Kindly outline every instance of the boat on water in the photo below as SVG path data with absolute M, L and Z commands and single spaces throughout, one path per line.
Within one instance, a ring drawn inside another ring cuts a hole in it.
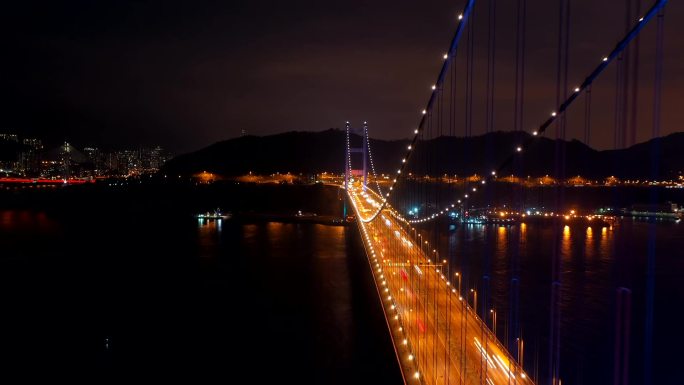
M 230 219 L 233 215 L 229 212 L 225 213 L 220 210 L 221 209 L 217 209 L 211 212 L 208 211 L 204 213 L 200 213 L 195 216 L 199 219 Z

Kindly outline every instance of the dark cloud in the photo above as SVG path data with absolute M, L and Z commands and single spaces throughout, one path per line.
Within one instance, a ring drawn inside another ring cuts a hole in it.
M 55 141 L 67 139 L 83 144 L 115 145 L 161 143 L 181 152 L 240 134 L 242 128 L 255 135 L 295 130 L 318 130 L 342 126 L 345 120 L 371 122 L 372 135 L 383 138 L 404 138 L 419 119 L 418 112 L 424 104 L 455 26 L 456 14 L 463 4 L 445 0 L 407 1 L 182 1 L 27 1 L 5 4 L 0 20 L 4 50 L 0 83 L 3 112 L 0 129 L 45 136 Z M 557 24 L 557 2 L 528 0 L 525 127 L 533 127 L 554 107 Z M 624 30 L 624 0 L 573 1 L 571 35 L 570 82 L 579 82 L 600 57 L 614 45 Z M 683 6 L 672 1 L 667 11 L 664 133 L 680 130 L 676 112 L 682 104 L 684 67 L 681 46 Z M 514 2 L 499 2 L 497 25 L 497 129 L 511 129 L 515 17 Z M 474 132 L 482 132 L 483 108 L 487 2 L 480 1 L 475 16 L 476 92 Z M 612 102 L 614 73 L 608 71 L 596 86 L 604 88 L 594 111 L 596 132 L 592 145 L 604 148 L 612 146 Z M 643 34 L 639 140 L 649 138 L 650 106 L 654 32 L 651 25 Z M 570 134 L 580 136 L 579 118 L 570 114 Z

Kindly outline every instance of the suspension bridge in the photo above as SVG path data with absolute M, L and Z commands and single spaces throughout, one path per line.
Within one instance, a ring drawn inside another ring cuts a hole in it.
M 613 91 L 614 128 L 613 139 L 616 150 L 636 143 L 637 111 L 644 110 L 638 93 L 640 82 L 639 35 L 648 27 L 655 36 L 653 62 L 645 66 L 651 70 L 651 139 L 660 136 L 664 16 L 666 1 L 656 1 L 643 11 L 639 2 L 627 1 L 625 26 L 617 43 L 605 51 L 576 85 L 569 84 L 570 0 L 559 1 L 556 85 L 547 98 L 556 102 L 547 116 L 537 116 L 538 123 L 502 154 L 486 143 L 483 149 L 461 149 L 465 154 L 449 149 L 447 137 L 471 136 L 476 104 L 483 104 L 485 132 L 494 131 L 496 72 L 496 0 L 480 1 L 488 28 L 472 25 L 477 1 L 468 0 L 457 17 L 456 29 L 424 109 L 419 110 L 418 124 L 407 132 L 412 135 L 389 177 L 381 178 L 376 170 L 367 121 L 357 130 L 347 121 L 344 188 L 360 231 L 406 384 L 562 384 L 560 342 L 561 338 L 562 264 L 558 243 L 549 246 L 551 265 L 547 295 L 549 299 L 548 329 L 544 349 L 544 367 L 532 366 L 526 361 L 525 337 L 518 313 L 521 301 L 519 255 L 509 262 L 512 275 L 507 285 L 508 301 L 498 319 L 487 265 L 481 276 L 467 275 L 467 259 L 453 254 L 448 237 L 455 224 L 473 223 L 477 206 L 492 216 L 524 226 L 525 218 L 531 219 L 530 200 L 545 208 L 544 216 L 559 240 L 562 234 L 557 225 L 577 215 L 564 206 L 565 189 L 561 183 L 551 188 L 552 195 L 540 198 L 521 184 L 504 184 L 502 175 L 527 175 L 524 157 L 548 131 L 555 129 L 555 152 L 535 161 L 546 163 L 557 181 L 566 177 L 566 140 L 571 112 L 586 144 L 590 143 L 592 128 L 592 96 L 601 87 Z M 517 25 L 515 34 L 514 97 L 510 101 L 514 131 L 523 131 L 525 86 L 526 0 L 515 1 Z M 606 357 L 606 365 L 612 367 L 614 385 L 629 384 L 629 313 L 626 317 L 616 316 L 614 356 Z M 655 247 L 648 241 L 647 270 L 643 383 L 651 383 Z M 476 28 L 485 32 L 486 65 L 480 67 L 485 76 L 481 87 L 476 82 L 473 46 Z M 629 290 L 620 286 L 616 292 L 620 313 L 629 308 Z M 591 233 L 592 219 L 606 231 L 610 218 L 588 213 L 584 217 Z M 444 164 L 453 157 L 463 159 L 459 170 L 446 169 Z M 652 177 L 657 179 L 657 148 L 646 161 L 654 163 Z M 429 177 L 444 174 L 442 185 Z M 458 48 L 465 38 L 464 54 Z M 603 73 L 611 71 L 615 74 L 612 79 Z M 362 165 L 354 163 L 360 154 Z M 502 323 L 506 330 L 496 330 Z

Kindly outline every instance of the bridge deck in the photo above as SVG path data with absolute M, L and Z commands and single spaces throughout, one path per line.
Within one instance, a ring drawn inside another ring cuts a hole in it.
M 396 218 L 391 208 L 385 208 L 376 219 L 367 223 L 358 221 L 378 285 L 378 290 L 390 307 L 387 313 L 388 324 L 397 323 L 401 333 L 392 335 L 396 346 L 402 346 L 405 357 L 398 357 L 403 367 L 407 361 L 412 362 L 412 381 L 417 379 L 426 384 L 476 384 L 499 385 L 507 384 L 534 385 L 529 377 L 515 361 L 468 304 L 466 298 L 449 278 L 448 265 L 430 257 L 432 251 L 417 243 L 406 232 L 408 228 Z M 359 187 L 350 187 L 348 193 L 358 218 L 367 218 L 377 210 L 375 206 L 380 204 L 378 195 L 363 193 Z

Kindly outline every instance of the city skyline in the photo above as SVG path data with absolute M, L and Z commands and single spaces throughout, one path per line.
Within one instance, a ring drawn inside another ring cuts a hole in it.
M 0 132 L 0 173 L 18 176 L 66 179 L 75 178 L 110 177 L 155 173 L 172 157 L 170 152 L 158 145 L 148 146 L 142 145 L 119 148 L 105 148 L 94 145 L 85 146 L 79 148 L 66 141 L 58 145 L 44 142 L 42 138 L 26 137 L 17 134 Z

